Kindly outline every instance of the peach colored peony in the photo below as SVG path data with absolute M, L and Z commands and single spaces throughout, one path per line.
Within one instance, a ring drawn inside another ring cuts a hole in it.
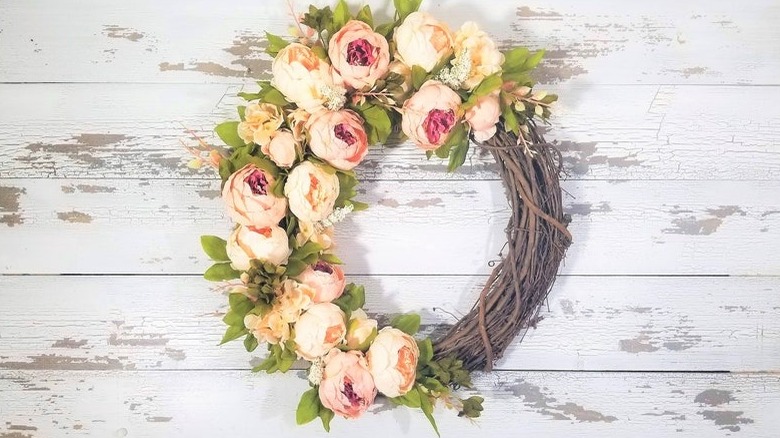
M 342 110 L 338 111 L 323 111 L 311 116 L 306 126 L 310 136 L 309 146 L 314 154 L 338 169 L 351 170 L 363 160 L 368 150 L 367 134 L 364 129 L 363 120 L 354 112 L 350 110 Z
M 278 311 L 284 320 L 289 323 L 295 323 L 303 312 L 309 308 L 314 302 L 315 290 L 307 285 L 298 282 L 293 280 L 288 279 L 283 282 L 274 310 Z
M 467 78 L 463 84 L 469 90 L 473 89 L 481 83 L 484 78 L 490 75 L 501 71 L 501 67 L 504 61 L 504 56 L 498 49 L 495 43 L 488 34 L 478 28 L 477 24 L 473 22 L 465 22 L 455 35 L 455 42 L 454 42 L 456 58 L 462 54 L 464 50 L 468 50 L 468 55 L 471 61 L 471 69 Z
M 259 341 L 264 341 L 270 344 L 285 343 L 290 337 L 291 332 L 289 323 L 285 320 L 280 312 L 276 310 L 272 310 L 262 317 L 252 314 L 245 315 L 244 323 L 249 332 Z
M 372 343 L 367 354 L 369 369 L 373 377 L 378 390 L 388 397 L 397 397 L 405 394 L 413 387 L 416 376 L 416 370 L 419 354 L 419 350 L 415 340 L 407 334 L 397 329 L 390 327 L 384 327 L 378 334 Z
M 304 161 L 294 168 L 290 173 L 285 184 L 284 193 L 288 200 L 290 209 L 297 218 L 304 222 L 315 223 L 329 216 L 333 211 L 335 202 L 339 193 L 339 183 L 338 178 L 335 174 L 331 174 L 309 161 Z
M 388 42 L 383 36 L 373 31 L 371 27 L 362 21 L 351 20 L 330 38 L 328 54 L 334 68 L 340 75 L 346 86 L 359 90 L 372 88 L 377 80 L 387 74 L 390 56 Z
M 291 251 L 285 230 L 277 226 L 258 228 L 238 225 L 229 236 L 226 247 L 227 254 L 234 268 L 243 272 L 250 268 L 250 261 L 255 259 L 270 263 L 278 266 L 286 264 Z
M 294 339 L 298 355 L 310 361 L 322 356 L 342 342 L 346 333 L 345 313 L 336 305 L 331 303 L 319 303 L 312 306 L 300 316 L 295 326 L 295 335 Z
M 346 282 L 344 273 L 340 266 L 327 263 L 322 261 L 319 261 L 313 265 L 306 268 L 298 277 L 298 281 L 313 289 L 315 293 L 313 300 L 318 303 L 325 302 L 330 302 L 338 298 L 342 295 Z
M 443 59 L 451 54 L 453 49 L 453 36 L 447 24 L 437 20 L 427 13 L 423 12 L 414 12 L 406 17 L 402 24 L 395 29 L 393 38 L 396 45 L 396 57 L 409 67 L 417 65 L 429 72 Z
M 269 142 L 261 147 L 261 151 L 271 159 L 277 166 L 285 168 L 290 168 L 296 160 L 299 147 L 299 143 L 291 132 L 287 130 L 280 130 L 275 133 Z
M 377 334 L 378 321 L 368 318 L 367 314 L 361 308 L 351 312 L 349 323 L 347 324 L 346 345 L 351 350 L 355 350 L 366 351 Z
M 402 129 L 405 134 L 422 149 L 433 150 L 445 143 L 451 131 L 459 119 L 459 111 L 461 100 L 458 94 L 448 87 L 437 81 L 430 80 L 423 84 L 419 91 L 410 97 L 404 104 L 402 110 Z
M 277 55 L 272 64 L 272 85 L 278 89 L 289 101 L 293 102 L 306 111 L 313 114 L 322 109 L 328 99 L 325 92 L 325 87 L 335 88 L 337 84 L 332 74 L 331 69 L 327 62 L 321 59 L 308 47 L 298 43 L 292 43 L 281 50 Z
M 324 359 L 324 369 L 319 388 L 319 396 L 323 405 L 332 410 L 335 414 L 348 418 L 356 418 L 363 414 L 374 401 L 377 391 L 366 365 L 366 360 L 362 353 L 355 351 L 343 352 L 337 349 L 332 349 Z
M 498 123 L 501 112 L 498 93 L 493 93 L 478 99 L 477 104 L 465 112 L 465 119 L 471 127 L 473 134 L 475 140 L 481 142 L 487 141 L 497 132 L 496 124 Z
M 232 174 L 227 180 L 222 190 L 222 197 L 226 205 L 229 216 L 238 224 L 263 228 L 277 225 L 286 214 L 287 202 L 285 198 L 277 197 L 270 193 L 270 186 L 275 180 L 271 174 L 257 167 L 253 164 L 248 164 Z
M 325 250 L 332 248 L 334 246 L 333 239 L 333 234 L 334 230 L 332 226 L 323 228 L 321 227 L 315 227 L 311 222 L 299 221 L 298 225 L 299 231 L 296 235 L 296 241 L 300 247 L 306 243 L 306 242 L 311 241 L 320 245 Z
M 275 131 L 280 127 L 283 122 L 282 113 L 278 106 L 267 103 L 255 103 L 248 104 L 245 110 L 245 120 L 239 123 L 238 128 L 239 137 L 246 143 L 255 143 L 262 146 L 269 142 Z
M 287 122 L 291 129 L 293 135 L 296 141 L 300 143 L 304 141 L 306 137 L 304 131 L 305 125 L 309 118 L 310 114 L 301 108 L 297 108 L 289 112 L 287 116 Z

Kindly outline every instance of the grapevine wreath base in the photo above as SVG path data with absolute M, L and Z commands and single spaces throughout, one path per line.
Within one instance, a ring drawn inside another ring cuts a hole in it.
M 214 129 L 228 148 L 213 148 L 201 140 L 189 165 L 195 168 L 207 163 L 218 169 L 228 216 L 236 223 L 226 241 L 216 236 L 201 236 L 202 247 L 214 263 L 203 275 L 208 280 L 221 282 L 230 299 L 222 343 L 242 339 L 248 353 L 264 344 L 269 354 L 253 371 L 286 372 L 299 360 L 307 361 L 310 389 L 303 393 L 295 414 L 299 425 L 319 418 L 327 431 L 334 416 L 355 419 L 367 411 L 380 394 L 394 405 L 420 409 L 438 433 L 432 411 L 436 403 L 455 410 L 460 417 L 480 417 L 483 399 L 475 395 L 461 399 L 457 390 L 472 387 L 470 372 L 482 369 L 488 372 L 512 341 L 538 322 L 538 313 L 551 288 L 571 238 L 562 206 L 560 152 L 542 137 L 536 121 L 547 122 L 557 96 L 534 90 L 530 74 L 544 54 L 517 47 L 501 53 L 487 33 L 470 21 L 453 33 L 446 23 L 418 10 L 421 0 L 394 0 L 395 12 L 392 22 L 375 25 L 370 7 L 364 6 L 354 16 L 344 0 L 340 0 L 334 9 L 310 7 L 298 20 L 293 42 L 267 33 L 267 53 L 273 57 L 271 81 L 260 81 L 257 93 L 239 93 L 248 103 L 238 107 L 239 121 L 222 122 Z M 449 173 L 464 165 L 471 143 L 493 154 L 511 210 L 504 249 L 474 307 L 438 340 L 416 337 L 421 317 L 414 313 L 395 316 L 385 328 L 364 312 L 365 288 L 346 281 L 341 261 L 334 252 L 333 229 L 346 215 L 369 207 L 356 199 L 358 180 L 354 171 L 374 144 L 401 144 L 408 139 L 426 152 L 428 158 L 448 159 Z

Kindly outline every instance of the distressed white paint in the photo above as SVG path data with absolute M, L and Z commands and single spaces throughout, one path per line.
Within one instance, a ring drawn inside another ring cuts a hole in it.
M 780 231 L 780 181 L 660 181 L 572 181 L 564 183 L 567 211 L 571 214 L 574 239 L 561 272 L 568 274 L 703 274 L 778 275 L 780 271 L 773 254 Z M 17 223 L 0 224 L 0 239 L 14 252 L 0 251 L 0 271 L 7 273 L 203 273 L 209 262 L 200 250 L 198 235 L 207 234 L 228 235 L 230 224 L 218 195 L 219 181 L 159 180 L 15 180 L 2 183 L 19 192 L 16 212 L 0 213 L 0 220 L 16 217 Z M 368 210 L 352 214 L 336 228 L 336 240 L 348 274 L 488 274 L 487 260 L 495 259 L 505 241 L 503 232 L 509 213 L 500 181 L 382 181 L 364 182 L 359 199 L 372 205 Z
M 780 87 L 642 86 L 600 86 L 568 85 L 549 88 L 561 95 L 547 139 L 562 142 L 565 168 L 571 179 L 779 179 L 780 171 Z M 176 84 L 34 84 L 0 86 L 0 177 L 135 178 L 211 178 L 211 173 L 188 170 L 181 140 L 195 145 L 185 126 L 215 145 L 220 143 L 211 130 L 216 123 L 235 118 L 240 86 Z M 424 154 L 409 143 L 397 148 L 375 148 L 358 170 L 361 177 L 375 179 L 496 179 L 491 157 L 474 153 L 459 171 L 449 176 L 439 159 L 426 160 Z
M 780 282 L 775 278 L 564 277 L 559 277 L 537 330 L 530 330 L 522 344 L 511 347 L 496 368 L 507 370 L 665 370 L 780 371 Z M 1 320 L 0 369 L 113 369 L 138 370 L 245 369 L 265 355 L 264 347 L 248 354 L 240 342 L 217 346 L 225 327 L 221 320 L 227 307 L 227 298 L 204 279 L 195 276 L 73 277 L 0 277 Z M 366 285 L 368 313 L 386 315 L 415 311 L 422 313 L 425 334 L 437 327 L 434 337 L 456 316 L 468 311 L 476 299 L 487 277 L 453 276 L 352 276 L 349 280 Z M 67 299 L 50 299 L 54 293 Z
M 7 438 L 25 436 L 8 434 L 14 430 L 33 436 L 97 436 L 110 437 L 159 436 L 174 437 L 227 436 L 236 437 L 363 436 L 369 434 L 373 437 L 435 436 L 422 414 L 402 408 L 381 412 L 387 407 L 380 404 L 358 421 L 333 420 L 331 434 L 324 433 L 318 423 L 296 428 L 294 411 L 300 393 L 309 388 L 304 380 L 295 375 L 281 376 L 253 375 L 244 371 L 158 372 L 110 372 L 15 371 L 0 373 L 0 404 L 4 410 L 0 433 Z M 732 435 L 759 438 L 776 438 L 776 416 L 780 406 L 780 377 L 767 375 L 689 374 L 653 373 L 499 372 L 476 378 L 476 386 L 486 399 L 484 415 L 473 424 L 440 407 L 435 412 L 443 437 L 504 436 L 553 436 L 580 437 L 610 436 L 629 437 L 718 437 Z
M 774 23 L 780 11 L 773 0 L 744 2 L 695 0 L 683 3 L 673 0 L 628 4 L 618 0 L 591 2 L 565 0 L 495 1 L 480 7 L 463 0 L 425 1 L 425 8 L 438 13 L 456 29 L 464 20 L 476 20 L 503 45 L 526 45 L 549 50 L 548 62 L 538 76 L 545 82 L 571 81 L 583 83 L 654 83 L 777 84 L 780 65 L 777 44 L 780 32 Z M 284 0 L 270 0 L 261 4 L 239 0 L 220 1 L 200 0 L 185 3 L 129 0 L 108 3 L 96 0 L 74 2 L 63 12 L 58 1 L 13 1 L 4 1 L 0 24 L 2 43 L 0 47 L 0 78 L 5 81 L 148 82 L 239 82 L 259 77 L 269 65 L 262 49 L 264 31 L 285 35 L 291 22 Z M 374 0 L 370 4 L 386 7 L 390 2 Z M 309 2 L 298 0 L 298 9 L 302 11 Z M 332 1 L 322 0 L 313 3 L 330 5 Z

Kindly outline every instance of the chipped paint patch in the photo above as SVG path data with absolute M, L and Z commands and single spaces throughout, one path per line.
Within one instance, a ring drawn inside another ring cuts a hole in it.
M 30 144 L 25 147 L 30 153 L 26 156 L 18 157 L 17 160 L 26 163 L 36 165 L 44 165 L 52 167 L 59 161 L 54 155 L 63 155 L 75 161 L 82 162 L 92 168 L 99 168 L 106 164 L 105 159 L 97 158 L 94 150 L 123 143 L 134 137 L 118 134 L 90 133 L 82 133 L 71 137 L 67 142 L 53 144 L 40 142 Z
M 166 347 L 164 352 L 163 354 L 173 360 L 178 361 L 182 361 L 186 359 L 186 354 L 183 350 L 179 349 L 175 349 Z
M 624 339 L 619 341 L 619 350 L 631 353 L 653 352 L 657 351 L 661 348 L 651 343 L 651 338 L 647 334 L 643 333 L 633 339 Z
M 202 198 L 211 199 L 215 199 L 221 196 L 221 192 L 218 190 L 197 190 L 196 193 Z
M 711 406 L 717 406 L 735 401 L 731 391 L 722 390 L 714 389 L 709 389 L 700 393 L 695 397 L 694 402 Z
M 21 434 L 23 433 L 16 431 L 12 431 L 14 432 L 0 433 L 0 438 L 33 438 L 33 435 L 27 434 Z
M 720 74 L 718 73 L 712 72 L 709 68 L 705 67 L 687 67 L 689 68 L 677 69 L 668 69 L 662 70 L 665 72 L 678 74 L 682 76 L 687 79 L 693 76 L 716 76 Z
M 111 334 L 107 343 L 112 346 L 165 346 L 170 340 L 164 337 L 164 335 L 160 334 L 135 335 L 132 337 L 120 337 L 116 334 Z
M 98 185 L 80 184 L 76 185 L 70 184 L 72 185 L 63 185 L 61 189 L 63 193 L 74 193 L 78 191 L 82 193 L 112 193 L 116 191 L 116 187 L 111 187 Z
M 133 369 L 135 365 L 123 365 L 119 360 L 102 356 L 97 356 L 92 359 L 61 356 L 53 354 L 42 354 L 44 355 L 28 356 L 29 362 L 11 361 L 13 362 L 0 362 L 0 369 L 29 370 L 90 370 L 94 371 L 113 370 Z
M 518 8 L 516 15 L 522 18 L 541 18 L 539 17 L 548 18 L 559 18 L 563 16 L 558 13 L 553 11 L 539 10 L 533 10 L 526 6 L 523 6 Z
M 710 217 L 699 218 L 693 215 L 672 219 L 673 228 L 664 228 L 661 233 L 670 234 L 699 235 L 710 235 L 717 231 L 727 217 L 737 214 L 744 217 L 746 214 L 742 209 L 737 206 L 729 205 L 731 206 L 722 206 L 715 208 L 707 209 L 706 212 Z M 677 215 L 684 213 L 690 213 L 690 210 L 682 210 L 678 206 L 674 206 L 670 213 Z
M 74 210 L 69 212 L 58 212 L 57 217 L 62 221 L 73 223 L 92 223 L 92 217 L 88 214 Z
M 184 63 L 175 63 L 163 62 L 159 64 L 159 70 L 163 72 L 168 71 L 191 71 L 204 73 L 211 76 L 228 77 L 245 77 L 246 73 L 243 71 L 231 69 L 214 62 L 197 62 L 189 63 L 186 67 Z
M 563 313 L 567 315 L 571 315 L 575 314 L 572 301 L 567 299 L 561 299 L 559 302 L 561 306 Z
M 117 25 L 103 25 L 103 34 L 109 38 L 125 39 L 134 42 L 136 42 L 144 38 L 146 35 L 134 29 L 130 28 L 121 27 Z
M 7 426 L 7 429 L 11 431 L 34 431 L 38 430 L 38 428 L 34 426 L 21 425 L 17 425 L 11 424 Z
M 0 186 L 0 214 L 0 223 L 3 223 L 10 227 L 17 225 L 21 225 L 24 221 L 20 213 L 20 203 L 19 201 L 22 194 L 26 194 L 26 189 L 8 186 Z
M 392 208 L 396 208 L 401 206 L 405 206 L 415 208 L 423 208 L 437 206 L 443 206 L 443 200 L 437 197 L 436 198 L 424 199 L 415 199 L 405 203 L 401 204 L 397 200 L 389 198 L 384 198 L 378 201 L 378 204 L 387 207 Z
M 193 61 L 186 63 L 181 62 L 177 63 L 165 62 L 159 64 L 160 71 L 194 71 L 213 76 L 226 77 L 254 77 L 270 71 L 272 61 L 265 53 L 266 42 L 265 38 L 246 31 L 234 38 L 232 45 L 222 50 L 236 57 L 228 67 L 213 61 Z
M 77 349 L 84 346 L 89 342 L 85 339 L 80 340 L 76 340 L 69 338 L 64 338 L 54 342 L 51 346 L 53 348 L 62 348 Z
M 611 157 L 604 155 L 597 155 L 598 148 L 597 147 L 598 142 L 581 142 L 563 141 L 558 144 L 558 149 L 562 152 L 564 165 L 567 172 L 577 175 L 584 175 L 588 173 L 591 166 L 597 165 L 603 166 L 621 168 L 628 168 L 636 166 L 641 166 L 643 162 L 636 158 L 637 153 L 631 153 L 626 156 L 618 157 Z
M 513 394 L 518 397 L 523 399 L 525 405 L 533 409 L 539 414 L 550 417 L 557 420 L 566 420 L 584 422 L 603 422 L 610 423 L 617 420 L 615 416 L 604 415 L 597 411 L 585 409 L 583 406 L 570 402 L 562 403 L 557 403 L 557 399 L 543 393 L 541 388 L 537 386 L 521 380 L 520 382 L 510 388 Z
M 612 211 L 612 210 L 608 202 L 602 202 L 595 206 L 591 203 L 574 203 L 569 205 L 565 208 L 565 212 L 574 215 L 588 216 L 592 213 L 597 212 L 608 212 Z
M 170 422 L 172 419 L 172 417 L 156 416 L 152 417 L 147 417 L 146 420 L 148 422 Z
M 722 426 L 721 429 L 736 432 L 741 430 L 740 424 L 750 424 L 755 422 L 752 419 L 743 417 L 744 411 L 720 411 L 706 410 L 699 413 L 706 419 L 713 421 L 715 425 Z

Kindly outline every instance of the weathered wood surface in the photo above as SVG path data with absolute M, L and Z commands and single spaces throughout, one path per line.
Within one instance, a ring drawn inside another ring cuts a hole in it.
M 547 138 L 561 142 L 568 181 L 564 183 L 575 240 L 538 328 L 508 350 L 494 374 L 477 378 L 477 389 L 487 397 L 485 416 L 474 427 L 442 411 L 438 416 L 444 436 L 605 436 L 777 437 L 780 394 L 780 267 L 776 255 L 780 242 L 780 52 L 777 1 L 631 2 L 562 0 L 483 3 L 432 0 L 426 5 L 457 27 L 465 18 L 479 21 L 506 46 L 519 44 L 550 49 L 537 79 L 562 97 Z M 200 233 L 226 234 L 228 227 L 212 172 L 188 170 L 180 141 L 194 143 L 187 129 L 213 142 L 212 125 L 235 115 L 236 93 L 267 71 L 263 31 L 284 34 L 290 21 L 282 0 L 260 3 L 233 0 L 73 2 L 5 0 L 0 7 L 0 438 L 64 436 L 254 436 L 261 420 L 264 434 L 279 436 L 319 435 L 318 426 L 295 429 L 293 411 L 306 382 L 296 376 L 256 376 L 246 371 L 259 355 L 243 353 L 240 344 L 217 347 L 226 299 L 198 276 L 207 265 L 196 240 Z M 369 312 L 421 311 L 427 331 L 437 331 L 471 306 L 500 247 L 507 210 L 490 158 L 473 153 L 462 170 L 453 175 L 409 145 L 373 150 L 359 171 L 370 210 L 354 215 L 336 234 L 351 280 L 367 284 Z M 337 422 L 333 435 L 433 436 L 421 414 L 378 412 L 359 422 Z
M 780 345 L 780 285 L 775 278 L 747 277 L 637 277 L 560 277 L 537 330 L 530 330 L 521 346 L 513 345 L 496 367 L 505 370 L 576 370 L 695 371 L 700 370 L 745 371 L 777 370 Z M 247 354 L 240 342 L 218 346 L 225 325 L 220 321 L 226 311 L 226 297 L 196 276 L 139 276 L 35 277 L 0 277 L 0 313 L 3 341 L 0 345 L 0 369 L 65 370 L 170 370 L 247 369 L 265 353 Z M 368 312 L 386 315 L 414 311 L 421 311 L 425 332 L 430 332 L 468 310 L 476 298 L 486 277 L 466 276 L 352 276 L 351 280 L 366 285 Z
M 315 436 L 362 436 L 368 433 L 374 437 L 435 436 L 422 415 L 402 408 L 389 411 L 381 404 L 359 421 L 333 420 L 331 435 L 321 432 L 319 423 L 292 429 L 297 395 L 308 387 L 306 381 L 294 375 L 280 377 L 249 374 L 243 371 L 136 372 L 73 371 L 0 371 L 0 406 L 4 406 L 0 436 L 6 438 L 35 436 L 168 437 L 224 436 L 239 437 L 273 436 L 284 437 Z M 720 375 L 716 374 L 505 372 L 478 377 L 475 382 L 486 398 L 484 416 L 474 425 L 439 407 L 436 412 L 442 436 L 544 436 L 555 430 L 556 436 L 577 437 L 613 436 L 626 437 L 706 437 L 734 435 L 755 438 L 777 437 L 776 416 L 780 408 L 780 377 L 771 375 Z
M 683 3 L 673 0 L 628 4 L 619 0 L 592 2 L 565 0 L 495 1 L 480 7 L 470 2 L 438 1 L 425 5 L 456 27 L 466 20 L 476 20 L 503 44 L 548 49 L 550 60 L 537 77 L 544 83 L 571 82 L 610 84 L 660 83 L 727 84 L 778 84 L 780 30 L 775 25 L 779 5 L 772 0 L 744 2 L 696 0 Z M 63 12 L 56 1 L 4 1 L 0 37 L 0 78 L 7 82 L 243 82 L 268 70 L 270 61 L 263 53 L 265 31 L 285 35 L 291 22 L 284 0 L 256 3 L 237 0 L 215 2 L 206 0 L 187 1 L 186 6 L 173 2 L 127 0 L 115 2 L 84 0 L 72 4 Z M 391 2 L 375 0 L 368 2 L 383 9 Z M 299 11 L 309 2 L 298 1 Z M 326 0 L 319 0 L 316 4 L 331 4 Z
M 547 138 L 558 141 L 564 154 L 564 163 L 569 179 L 686 179 L 705 180 L 722 179 L 777 180 L 780 173 L 780 87 L 638 86 L 561 85 L 548 88 L 561 95 Z M 180 141 L 195 144 L 187 129 L 213 143 L 219 142 L 211 131 L 216 123 L 237 117 L 235 108 L 241 101 L 236 95 L 242 86 L 213 84 L 0 84 L 0 177 L 59 178 L 214 178 L 210 170 L 192 171 L 185 166 L 187 159 Z M 364 179 L 497 179 L 489 154 L 472 153 L 464 167 L 451 176 L 439 159 L 426 160 L 417 148 L 407 144 L 396 148 L 374 148 L 357 172 Z

